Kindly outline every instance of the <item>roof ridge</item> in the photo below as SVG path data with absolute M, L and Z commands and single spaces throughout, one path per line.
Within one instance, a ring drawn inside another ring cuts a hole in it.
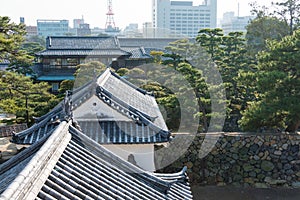
M 37 144 L 42 145 L 37 153 L 31 158 L 29 162 L 25 167 L 8 187 L 0 196 L 6 199 L 12 199 L 25 198 L 29 196 L 36 196 L 44 184 L 35 184 L 38 180 L 40 183 L 44 183 L 47 179 L 51 172 L 57 162 L 71 138 L 71 134 L 69 134 L 68 129 L 71 123 L 63 122 L 56 128 L 54 132 L 49 138 L 47 137 L 43 143 L 39 143 Z M 21 151 L 20 155 L 24 154 Z

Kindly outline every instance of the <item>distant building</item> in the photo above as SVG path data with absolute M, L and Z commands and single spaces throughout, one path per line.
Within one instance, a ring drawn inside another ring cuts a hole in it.
M 154 30 L 152 22 L 146 22 L 144 23 L 143 24 L 143 37 L 146 38 L 153 38 L 155 34 L 154 35 Z
M 76 30 L 76 35 L 79 36 L 90 36 L 91 34 L 91 32 L 90 25 L 86 23 L 82 23 L 84 24 L 80 24 L 78 28 Z
M 91 29 L 91 35 L 94 36 L 109 35 L 105 33 L 105 29 L 104 28 L 94 27 L 95 28 Z
M 205 28 L 215 28 L 217 24 L 217 0 L 205 0 L 202 5 L 194 6 L 192 1 L 181 1 L 159 0 L 152 0 L 152 18 L 153 26 L 156 30 L 165 31 L 171 30 L 171 34 L 180 34 L 188 36 L 193 37 L 197 36 L 199 30 Z M 156 37 L 160 37 L 158 34 Z
M 33 36 L 34 36 L 38 35 L 37 30 L 37 26 L 26 26 L 26 36 L 30 36 L 28 37 Z
M 68 34 L 69 32 L 69 21 L 67 20 L 43 20 L 39 19 L 38 21 L 37 19 L 37 29 L 38 35 L 43 37 L 52 36 L 63 36 Z
M 81 19 L 73 19 L 73 28 L 75 29 L 80 28 L 80 25 L 83 24 L 84 24 L 84 19 L 83 18 Z
M 226 35 L 231 32 L 235 32 L 239 31 L 242 32 L 246 32 L 246 27 L 249 23 L 252 18 L 253 20 L 253 16 L 245 16 L 239 17 L 241 16 L 235 16 L 235 13 L 233 12 L 227 12 L 223 14 L 223 18 L 221 21 L 221 27 L 223 30 L 225 35 Z
M 142 37 L 142 33 L 141 32 L 138 28 L 138 24 L 134 23 L 132 23 L 127 26 L 126 27 L 123 32 L 123 35 L 128 38 L 137 37 Z

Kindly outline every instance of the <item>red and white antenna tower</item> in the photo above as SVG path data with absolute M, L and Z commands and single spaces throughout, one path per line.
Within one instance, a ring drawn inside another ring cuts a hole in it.
M 108 0 L 108 12 L 106 13 L 107 17 L 105 27 L 107 30 L 110 29 L 116 29 L 114 20 L 113 16 L 114 14 L 112 10 L 112 0 Z

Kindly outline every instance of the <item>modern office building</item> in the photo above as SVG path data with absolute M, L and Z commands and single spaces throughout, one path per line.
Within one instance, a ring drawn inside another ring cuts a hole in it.
M 235 32 L 238 31 L 242 32 L 246 32 L 246 27 L 249 23 L 252 18 L 253 20 L 253 16 L 235 16 L 235 13 L 233 12 L 227 12 L 223 14 L 223 18 L 221 21 L 221 28 L 222 28 L 225 35 L 226 35 L 231 32 Z
M 52 36 L 64 36 L 68 34 L 69 32 L 69 21 L 67 20 L 39 20 L 41 19 L 37 20 L 37 29 L 38 35 L 43 37 Z
M 185 35 L 189 37 L 193 37 L 197 36 L 199 30 L 205 28 L 215 28 L 217 25 L 217 0 L 204 0 L 203 4 L 196 6 L 194 6 L 192 1 L 181 1 L 159 0 L 152 0 L 152 17 L 153 27 L 162 33 L 162 30 L 171 31 L 171 33 L 178 35 L 179 34 Z

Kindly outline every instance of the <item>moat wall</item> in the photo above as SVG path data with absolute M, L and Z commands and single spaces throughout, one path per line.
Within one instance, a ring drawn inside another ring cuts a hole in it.
M 279 186 L 294 187 L 300 187 L 300 153 L 299 149 L 300 141 L 300 134 L 277 133 L 271 134 L 264 133 L 256 134 L 230 133 L 218 133 L 216 134 L 207 135 L 201 134 L 196 136 L 184 135 L 176 135 L 174 141 L 167 147 L 157 146 L 155 155 L 156 165 L 160 172 L 171 172 L 180 171 L 184 165 L 188 167 L 187 171 L 191 185 L 220 185 L 218 186 L 230 185 L 247 187 L 247 186 L 263 188 Z M 174 162 L 167 166 L 167 161 L 173 156 L 177 156 L 182 155 Z M 192 141 L 187 149 L 187 141 Z M 181 153 L 183 148 L 186 148 L 185 153 Z

